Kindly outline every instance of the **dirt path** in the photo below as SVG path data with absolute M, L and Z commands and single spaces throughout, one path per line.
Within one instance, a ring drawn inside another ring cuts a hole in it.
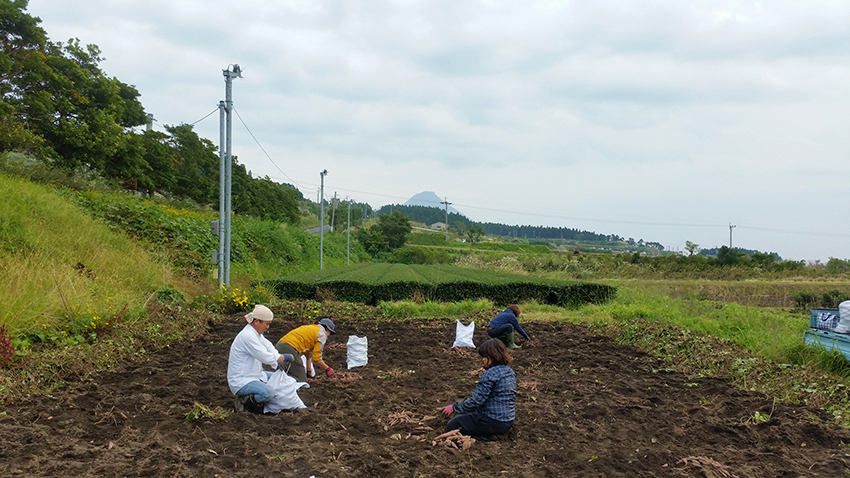
M 212 328 L 206 337 L 150 354 L 146 360 L 71 386 L 52 397 L 36 397 L 23 406 L 11 406 L 0 412 L 0 476 L 160 476 L 418 477 L 673 477 L 847 477 L 850 430 L 821 424 L 828 418 L 815 409 L 777 404 L 759 394 L 742 392 L 717 379 L 688 379 L 650 356 L 570 324 L 528 324 L 535 341 L 514 353 L 518 384 L 517 421 L 511 432 L 497 441 L 476 443 L 465 451 L 431 441 L 444 430 L 446 419 L 438 415 L 437 407 L 468 396 L 474 387 L 474 371 L 481 364 L 473 349 L 452 349 L 454 321 L 364 322 L 340 320 L 325 358 L 337 371 L 345 371 L 346 349 L 338 345 L 351 334 L 369 337 L 369 365 L 351 371 L 361 378 L 349 381 L 318 377 L 300 395 L 309 408 L 272 416 L 234 414 L 221 421 L 185 419 L 195 400 L 209 406 L 231 407 L 232 399 L 225 381 L 228 345 L 244 324 L 237 318 Z M 295 325 L 297 319 L 277 318 L 267 336 L 274 341 Z M 754 420 L 755 412 L 771 417 L 765 423 Z M 476 345 L 487 337 L 477 329 Z

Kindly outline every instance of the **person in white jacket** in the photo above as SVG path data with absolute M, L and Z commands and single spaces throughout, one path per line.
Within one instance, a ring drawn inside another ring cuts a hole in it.
M 256 305 L 253 311 L 245 316 L 247 324 L 236 337 L 231 345 L 228 364 L 227 380 L 230 389 L 236 396 L 234 403 L 234 407 L 237 412 L 246 411 L 262 414 L 266 403 L 274 397 L 275 389 L 267 384 L 272 372 L 263 370 L 263 363 L 276 368 L 280 362 L 291 361 L 295 358 L 290 354 L 282 354 L 277 351 L 272 343 L 262 335 L 269 329 L 269 327 L 274 315 L 268 307 L 261 305 Z

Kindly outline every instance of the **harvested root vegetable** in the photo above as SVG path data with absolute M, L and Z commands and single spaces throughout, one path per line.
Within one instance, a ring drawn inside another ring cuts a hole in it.
M 459 430 L 452 430 L 436 437 L 432 442 L 432 446 L 436 446 L 439 443 L 449 447 L 461 450 L 468 450 L 477 440 L 468 436 L 462 435 Z

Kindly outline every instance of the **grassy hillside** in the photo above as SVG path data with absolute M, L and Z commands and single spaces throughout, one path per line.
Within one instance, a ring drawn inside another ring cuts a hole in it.
M 94 301 L 121 309 L 126 304 L 131 311 L 138 311 L 153 291 L 175 282 L 175 277 L 168 265 L 156 260 L 142 247 L 124 235 L 95 220 L 69 201 L 57 195 L 52 188 L 0 175 L 0 194 L 4 199 L 0 204 L 0 262 L 2 269 L 0 276 L 0 300 L 4 304 L 0 312 L 0 321 L 12 334 L 44 325 L 56 326 L 60 320 L 72 319 L 90 308 Z

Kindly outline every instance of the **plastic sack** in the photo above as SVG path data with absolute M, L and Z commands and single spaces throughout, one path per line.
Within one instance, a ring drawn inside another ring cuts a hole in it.
M 834 332 L 846 334 L 850 333 L 850 300 L 844 301 L 839 304 L 839 315 L 840 319 L 837 326 L 835 327 Z
M 368 349 L 368 344 L 367 337 L 360 337 L 355 335 L 353 336 L 349 336 L 347 344 L 347 366 L 349 370 L 355 367 L 367 365 L 368 357 L 367 353 Z
M 456 320 L 456 337 L 452 347 L 474 347 L 473 338 L 475 322 L 474 321 L 465 326 L 458 320 Z
M 270 401 L 265 404 L 264 413 L 278 413 L 284 410 L 292 410 L 300 408 L 306 408 L 306 406 L 297 394 L 298 389 L 308 384 L 302 382 L 298 382 L 281 370 L 276 370 L 269 379 L 268 384 L 275 390 L 275 394 Z
M 310 370 L 305 373 L 311 378 L 315 377 L 316 375 L 316 371 L 314 366 Z M 301 357 L 302 363 L 305 369 L 306 372 L 307 368 L 307 357 L 303 355 L 301 355 Z

